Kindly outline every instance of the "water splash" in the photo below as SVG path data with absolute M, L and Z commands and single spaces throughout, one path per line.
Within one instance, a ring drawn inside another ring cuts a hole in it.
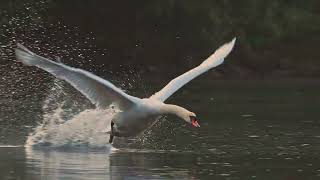
M 84 101 L 84 98 L 75 90 L 70 89 L 63 81 L 55 80 L 54 84 L 43 105 L 43 122 L 37 127 L 34 130 L 28 137 L 26 142 L 26 146 L 43 147 L 52 147 L 56 148 L 65 147 L 78 147 L 101 148 L 109 147 L 108 143 L 109 137 L 108 131 L 110 131 L 110 124 L 115 112 L 113 109 L 99 110 L 101 109 L 86 109 L 90 103 L 78 103 Z
M 40 146 L 63 147 L 71 147 L 75 146 L 86 147 L 98 148 L 105 147 L 108 145 L 109 136 L 106 132 L 110 131 L 110 122 L 114 114 L 108 110 L 103 111 L 101 110 L 86 110 L 73 117 L 73 118 L 63 123 L 58 122 L 62 120 L 60 115 L 61 113 L 58 108 L 56 112 L 51 118 L 50 123 L 46 124 L 42 124 L 36 128 L 34 133 L 29 136 L 26 143 L 27 146 Z
M 93 33 L 86 33 L 82 32 L 76 27 L 71 27 L 58 20 L 50 20 L 47 15 L 47 7 L 50 7 L 50 1 L 41 1 L 37 2 L 24 3 L 23 7 L 16 7 L 12 13 L 6 10 L 0 11 L 0 15 L 4 17 L 4 21 L 0 23 L 0 69 L 1 75 L 0 82 L 0 94 L 6 102 L 14 104 L 16 99 L 19 99 L 20 109 L 9 109 L 1 105 L 0 110 L 9 115 L 0 117 L 5 118 L 8 125 L 14 124 L 18 127 L 22 127 L 23 137 L 30 132 L 28 127 L 34 127 L 35 122 L 41 121 L 27 138 L 26 146 L 50 146 L 57 147 L 72 146 L 105 147 L 109 138 L 107 133 L 101 133 L 109 128 L 110 121 L 114 115 L 112 111 L 108 110 L 103 111 L 99 110 L 95 110 L 93 105 L 77 91 L 69 85 L 50 76 L 45 76 L 41 75 L 42 71 L 32 67 L 25 67 L 19 62 L 15 61 L 14 49 L 18 42 L 23 44 L 38 54 L 53 60 L 59 57 L 63 63 L 90 71 L 104 78 L 103 76 L 115 77 L 112 82 L 122 89 L 130 90 L 132 92 L 136 91 L 137 79 L 141 79 L 140 74 L 129 68 L 112 72 L 109 67 L 107 69 L 102 61 L 92 61 L 95 59 L 104 59 L 108 57 L 108 50 L 96 46 L 96 38 Z M 13 118 L 12 115 L 17 111 L 29 115 L 32 120 L 28 121 L 22 121 L 20 117 Z M 127 83 L 121 83 L 120 79 L 125 79 Z M 43 101 L 43 97 L 46 97 L 44 103 L 38 103 Z M 145 92 L 145 86 L 141 84 L 142 88 Z M 9 134 L 3 130 L 2 134 Z M 21 103 L 22 100 L 28 103 Z

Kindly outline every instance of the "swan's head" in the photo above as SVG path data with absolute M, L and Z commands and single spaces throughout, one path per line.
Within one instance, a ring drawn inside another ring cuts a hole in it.
M 200 127 L 198 119 L 196 118 L 196 114 L 190 111 L 189 111 L 182 107 L 175 105 L 174 105 L 167 104 L 162 107 L 162 112 L 164 113 L 173 114 L 177 116 L 193 126 L 194 127 Z
M 199 122 L 199 121 L 196 116 L 196 114 L 187 110 L 183 108 L 182 108 L 180 112 L 177 115 L 188 123 L 192 125 L 194 127 L 200 127 Z
M 189 123 L 194 127 L 200 127 L 199 122 L 199 120 L 197 118 L 195 113 L 188 111 L 184 113 L 183 114 L 181 117 L 182 119 Z
M 199 122 L 199 120 L 195 117 L 197 116 L 189 116 L 190 120 L 189 119 L 190 124 L 194 127 L 200 127 Z

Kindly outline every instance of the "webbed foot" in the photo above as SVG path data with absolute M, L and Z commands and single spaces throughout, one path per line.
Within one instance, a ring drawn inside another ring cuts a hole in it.
M 114 137 L 113 135 L 110 135 L 109 141 L 110 145 L 113 141 Z
M 113 141 L 114 137 L 113 132 L 113 128 L 114 124 L 111 120 L 111 129 L 109 141 L 110 145 Z

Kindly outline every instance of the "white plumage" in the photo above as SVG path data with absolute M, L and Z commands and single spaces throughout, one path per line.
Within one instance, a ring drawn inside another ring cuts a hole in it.
M 236 39 L 234 38 L 232 41 L 224 45 L 217 50 L 208 58 L 205 61 L 195 68 L 194 68 L 170 81 L 165 87 L 158 92 L 154 94 L 151 98 L 154 98 L 159 100 L 163 102 L 179 89 L 193 79 L 198 76 L 212 68 L 213 68 L 223 63 L 224 59 L 231 51 L 235 43 Z
M 120 110 L 112 121 L 111 137 L 110 142 L 112 142 L 113 136 L 122 136 L 126 137 L 130 136 L 134 136 L 142 132 L 154 124 L 159 117 L 166 114 L 172 114 L 177 116 L 196 127 L 200 127 L 196 118 L 195 113 L 189 111 L 179 106 L 170 104 L 166 104 L 163 102 L 184 85 L 201 74 L 223 63 L 224 59 L 232 50 L 236 40 L 235 37 L 232 41 L 222 46 L 217 50 L 208 58 L 198 66 L 179 76 L 171 81 L 161 90 L 150 97 L 142 99 L 128 95 L 108 81 L 82 69 L 74 68 L 68 66 L 45 58 L 35 54 L 20 44 L 17 45 L 16 53 L 17 59 L 27 65 L 38 67 L 50 73 L 56 77 L 65 80 L 89 99 L 94 104 L 99 108 L 108 108 L 111 103 L 115 104 Z

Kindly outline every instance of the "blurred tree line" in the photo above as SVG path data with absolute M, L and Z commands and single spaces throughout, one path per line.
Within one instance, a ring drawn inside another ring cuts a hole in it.
M 37 11 L 37 6 L 32 6 L 33 2 L 43 3 L 47 10 L 40 13 L 41 19 L 34 18 L 34 23 L 56 24 L 57 22 L 73 27 L 77 27 L 83 34 L 92 32 L 95 38 L 96 47 L 108 49 L 108 57 L 96 57 L 94 61 L 98 63 L 102 61 L 106 63 L 132 66 L 147 73 L 152 72 L 166 75 L 182 73 L 187 69 L 193 67 L 201 62 L 214 51 L 217 47 L 236 36 L 238 40 L 235 49 L 224 66 L 215 71 L 210 72 L 211 76 L 226 78 L 267 78 L 290 77 L 320 77 L 320 56 L 317 51 L 320 40 L 320 0 L 276 0 L 272 1 L 264 0 L 179 0 L 104 0 L 27 0 L 23 1 L 15 0 L 3 0 L 0 3 L 1 11 L 5 10 L 9 17 L 28 3 Z M 1 24 L 6 24 L 8 19 L 2 17 Z

